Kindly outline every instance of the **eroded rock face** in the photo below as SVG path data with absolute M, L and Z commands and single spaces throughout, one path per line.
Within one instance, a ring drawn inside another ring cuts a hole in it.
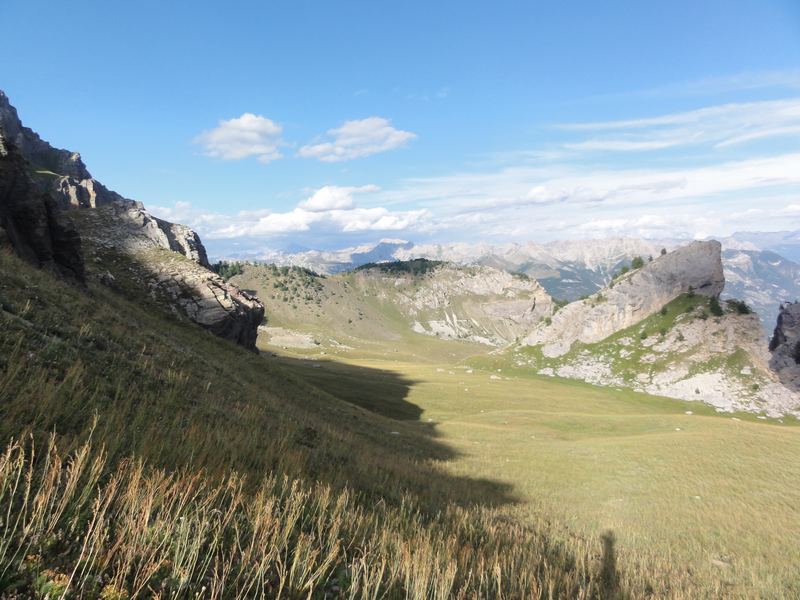
M 387 282 L 396 293 L 393 299 L 396 306 L 413 324 L 413 331 L 446 339 L 461 339 L 496 346 L 506 346 L 524 335 L 544 317 L 551 314 L 554 306 L 552 299 L 536 280 L 490 267 L 463 267 L 445 263 L 423 275 L 398 274 L 384 274 L 373 268 L 360 273 L 360 285 L 367 289 L 376 278 Z
M 220 337 L 230 340 L 251 350 L 255 350 L 258 327 L 263 323 L 264 307 L 256 297 L 223 280 L 219 275 L 200 266 L 196 263 L 176 256 L 147 263 L 151 274 L 148 284 L 153 295 L 166 299 L 174 307 L 191 320 Z
M 587 343 L 597 342 L 644 319 L 678 296 L 692 289 L 696 293 L 708 296 L 718 296 L 725 285 L 721 257 L 721 244 L 716 241 L 703 242 L 694 242 L 658 258 L 639 269 L 618 279 L 616 283 L 587 299 L 569 304 L 554 315 L 550 325 L 541 324 L 523 340 L 526 345 L 542 345 L 545 355 L 555 357 L 567 353 L 575 341 Z
M 136 276 L 142 286 L 147 288 L 153 297 L 172 307 L 176 313 L 185 316 L 219 336 L 254 350 L 258 326 L 263 322 L 264 308 L 257 298 L 229 283 L 205 266 L 208 262 L 202 245 L 192 230 L 183 226 L 164 222 L 152 217 L 140 204 L 127 201 L 96 208 L 90 211 L 82 211 L 77 221 L 88 246 L 96 252 L 110 250 L 130 256 L 138 267 Z M 184 251 L 167 252 L 175 243 L 186 244 Z M 186 256 L 194 253 L 196 257 Z
M 769 348 L 771 353 L 770 366 L 784 385 L 795 391 L 800 391 L 800 303 L 795 302 L 788 304 L 782 305 L 777 320 L 777 324 Z
M 35 169 L 45 170 L 74 178 L 78 180 L 89 179 L 91 176 L 78 153 L 53 148 L 50 144 L 40 138 L 38 134 L 29 128 L 22 125 L 16 110 L 10 103 L 8 98 L 4 92 L 0 90 L 0 125 L 5 133 L 6 140 L 18 149 L 19 153 L 28 160 Z
M 22 124 L 16 110 L 10 103 L 6 95 L 0 90 L 0 127 L 5 131 L 6 138 L 18 149 L 21 156 L 28 161 L 28 169 L 37 175 L 38 186 L 50 195 L 61 208 L 94 208 L 110 205 L 124 207 L 128 210 L 140 213 L 139 217 L 145 234 L 165 248 L 177 252 L 209 268 L 206 252 L 197 234 L 188 227 L 159 219 L 149 214 L 141 203 L 128 199 L 109 189 L 93 178 L 78 153 L 52 147 L 35 132 Z
M 196 232 L 186 226 L 158 219 L 149 213 L 141 203 L 125 198 L 93 179 L 78 153 L 53 147 L 20 122 L 17 112 L 0 90 L 0 129 L 4 130 L 9 143 L 3 146 L 0 188 L 1 243 L 4 238 L 23 256 L 35 263 L 72 272 L 83 278 L 79 233 L 64 222 L 58 208 L 94 210 L 81 211 L 79 220 L 88 244 L 127 253 L 149 273 L 146 284 L 179 313 L 224 338 L 254 350 L 257 330 L 263 319 L 264 309 L 259 301 L 211 272 L 205 248 Z M 155 249 L 164 249 L 180 255 L 173 258 L 169 252 L 143 260 L 142 254 Z M 98 277 L 101 281 L 114 281 L 114 275 L 102 269 Z
M 0 128 L 0 245 L 10 246 L 18 255 L 36 266 L 49 269 L 59 274 L 84 281 L 84 268 L 81 250 L 81 239 L 73 224 L 61 212 L 52 198 L 38 190 L 28 175 L 26 162 L 13 143 L 5 139 L 4 132 Z
M 109 190 L 102 184 L 92 178 L 80 179 L 70 176 L 62 176 L 55 179 L 51 189 L 54 196 L 62 208 L 92 208 L 124 200 L 124 198 L 115 192 Z

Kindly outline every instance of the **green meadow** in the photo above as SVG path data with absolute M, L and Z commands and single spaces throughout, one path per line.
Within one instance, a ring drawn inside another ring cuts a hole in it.
M 402 421 L 409 428 L 433 429 L 438 439 L 456 451 L 446 468 L 452 475 L 491 477 L 509 486 L 514 499 L 501 509 L 511 517 L 534 523 L 546 521 L 566 539 L 576 535 L 594 540 L 606 532 L 614 535 L 618 560 L 635 580 L 647 572 L 668 573 L 671 580 L 699 586 L 706 594 L 723 596 L 788 597 L 800 594 L 800 509 L 800 462 L 800 430 L 794 421 L 762 420 L 747 414 L 719 414 L 701 403 L 659 398 L 624 390 L 606 389 L 577 382 L 530 375 L 519 369 L 503 368 L 504 360 L 482 358 L 460 364 L 438 365 L 351 358 L 345 362 L 291 361 L 287 367 L 318 387 L 368 409 Z M 396 390 L 398 378 L 405 382 L 403 391 Z

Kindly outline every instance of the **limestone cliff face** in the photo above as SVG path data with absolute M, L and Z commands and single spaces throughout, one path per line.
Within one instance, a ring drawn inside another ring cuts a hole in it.
M 35 265 L 81 281 L 84 279 L 84 266 L 81 251 L 81 239 L 71 221 L 63 215 L 52 198 L 38 190 L 28 174 L 26 162 L 13 143 L 5 139 L 4 132 L 0 128 L 0 246 L 9 246 L 21 257 Z
M 42 192 L 47 193 L 62 209 L 79 208 L 93 208 L 114 204 L 123 204 L 141 212 L 146 220 L 162 230 L 162 235 L 152 231 L 153 239 L 157 239 L 163 247 L 180 253 L 209 267 L 205 251 L 196 233 L 187 227 L 158 219 L 149 214 L 141 204 L 128 199 L 109 189 L 91 176 L 79 153 L 53 147 L 35 132 L 22 124 L 15 108 L 11 105 L 7 96 L 0 90 L 0 125 L 7 139 L 29 163 L 29 169 Z
M 106 252 L 127 255 L 137 268 L 122 275 L 135 278 L 139 286 L 147 289 L 151 296 L 169 305 L 177 312 L 223 338 L 230 340 L 254 350 L 258 327 L 263 321 L 264 307 L 257 298 L 228 282 L 203 265 L 208 263 L 202 245 L 186 253 L 197 252 L 199 257 L 191 260 L 185 253 L 167 252 L 164 238 L 167 234 L 151 215 L 137 204 L 116 203 L 89 211 L 81 211 L 76 221 L 86 243 L 90 266 L 110 270 L 112 276 L 116 278 L 111 261 L 106 265 L 102 259 Z
M 263 323 L 264 307 L 256 297 L 227 282 L 215 273 L 179 256 L 173 254 L 147 263 L 149 267 L 148 286 L 152 295 L 164 298 L 183 315 L 218 336 L 235 342 L 251 350 L 255 350 L 258 327 Z
M 382 272 L 380 267 L 357 272 L 358 285 L 376 292 L 378 297 L 391 302 L 406 316 L 414 331 L 447 339 L 460 339 L 497 346 L 506 346 L 524 335 L 545 316 L 552 313 L 554 306 L 552 299 L 538 282 L 525 276 L 516 275 L 490 267 L 462 267 L 444 262 L 422 275 L 401 274 Z
M 127 253 L 148 272 L 142 283 L 179 313 L 224 338 L 254 350 L 257 330 L 263 319 L 265 309 L 259 301 L 211 272 L 205 248 L 196 232 L 186 226 L 158 219 L 149 213 L 141 203 L 125 198 L 93 179 L 78 153 L 54 148 L 31 129 L 23 126 L 16 110 L 0 90 L 0 127 L 8 141 L 1 154 L 0 215 L 3 231 L 0 238 L 8 238 L 19 254 L 38 264 L 65 269 L 83 277 L 80 244 L 82 235 L 87 246 Z M 62 222 L 59 209 L 93 209 L 74 212 L 81 234 Z M 97 275 L 107 281 L 112 280 L 96 261 L 102 261 L 100 254 L 95 254 L 90 264 Z M 152 254 L 153 249 L 171 250 L 185 260 L 174 260 L 170 254 Z M 19 149 L 15 154 L 5 147 Z
M 781 306 L 773 336 L 771 339 L 769 348 L 771 353 L 770 366 L 784 385 L 795 391 L 800 391 L 800 303 L 796 302 Z
M 715 241 L 691 243 L 656 259 L 643 267 L 618 279 L 615 284 L 587 299 L 569 304 L 554 315 L 550 324 L 542 323 L 525 338 L 524 345 L 542 345 L 545 355 L 554 357 L 565 354 L 576 340 L 586 343 L 597 342 L 644 319 L 678 296 L 692 289 L 698 294 L 717 297 L 724 287 L 724 278 L 721 257 L 721 245 Z

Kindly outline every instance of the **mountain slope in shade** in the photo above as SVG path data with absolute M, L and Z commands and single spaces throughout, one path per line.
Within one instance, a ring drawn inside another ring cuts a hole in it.
M 723 261 L 726 283 L 724 297 L 741 299 L 748 303 L 760 317 L 765 336 L 771 334 L 777 319 L 781 303 L 795 301 L 800 298 L 800 265 L 774 252 L 767 250 L 736 250 L 728 249 L 723 251 Z
M 779 232 L 736 232 L 729 237 L 721 240 L 726 248 L 749 250 L 764 250 L 776 253 L 790 260 L 800 262 L 800 231 L 781 231 Z

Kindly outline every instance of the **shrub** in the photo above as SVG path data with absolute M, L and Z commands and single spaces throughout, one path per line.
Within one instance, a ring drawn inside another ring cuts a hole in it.
M 643 330 L 640 334 L 640 339 L 645 340 L 648 336 L 647 332 Z
M 663 337 L 666 335 L 667 331 L 668 330 L 664 327 L 661 327 L 659 331 L 660 335 Z
M 717 297 L 711 297 L 709 301 L 709 309 L 712 315 L 717 316 L 723 316 L 724 312 Z
M 556 307 L 556 310 L 562 308 L 568 304 L 569 304 L 569 300 L 563 299 L 554 299 L 553 301 Z
M 660 252 L 660 255 L 663 256 L 667 254 L 667 252 L 666 248 L 662 248 Z
M 741 300 L 731 299 L 726 301 L 730 309 L 738 314 L 745 315 L 754 313 L 753 312 L 752 308 L 743 301 Z
M 644 261 L 642 257 L 641 256 L 637 256 L 635 257 L 634 257 L 631 264 L 631 268 L 634 269 L 639 269 L 643 267 L 644 265 Z
M 660 311 L 660 313 L 662 316 L 666 316 L 668 311 L 667 307 L 665 306 L 663 306 Z
M 687 294 L 688 297 L 693 298 L 695 295 L 695 291 L 693 287 L 693 286 L 690 285 L 688 289 Z

